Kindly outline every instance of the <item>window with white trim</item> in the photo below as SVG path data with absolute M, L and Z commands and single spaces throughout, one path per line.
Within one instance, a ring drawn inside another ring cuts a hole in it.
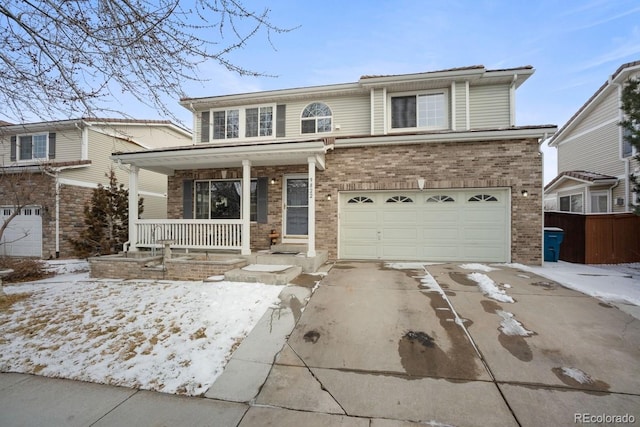
M 573 194 L 559 197 L 560 203 L 560 211 L 569 212 L 579 213 L 583 213 L 583 196 L 581 192 L 577 194 Z
M 310 103 L 302 112 L 301 119 L 301 134 L 332 132 L 332 113 L 330 108 L 326 104 L 319 102 Z
M 274 104 L 273 105 L 257 106 L 238 109 L 212 110 L 211 113 L 205 111 L 201 116 L 201 142 L 209 142 L 209 117 L 211 117 L 211 125 L 212 129 L 211 140 L 237 139 L 248 138 L 269 138 L 274 136 L 275 108 Z
M 447 99 L 444 92 L 431 92 L 416 94 L 391 96 L 390 101 L 391 129 L 444 129 L 448 127 L 447 104 Z
M 435 195 L 427 198 L 426 203 L 430 203 L 454 202 L 455 201 L 453 197 L 446 195 Z
M 11 138 L 11 160 L 23 161 L 42 160 L 50 158 L 50 139 L 55 142 L 55 135 L 51 138 L 49 133 L 41 133 L 43 134 L 20 135 Z
M 195 219 L 240 219 L 242 214 L 242 180 L 206 180 L 204 181 L 195 181 Z M 250 218 L 251 221 L 257 221 L 257 179 L 251 179 Z
M 495 196 L 487 194 L 479 194 L 473 196 L 468 199 L 469 202 L 497 202 L 498 200 Z
M 349 199 L 347 203 L 352 204 L 359 204 L 370 203 L 374 203 L 374 202 L 371 198 L 364 196 L 357 196 L 350 199 Z
M 385 203 L 413 203 L 414 201 L 410 197 L 401 195 L 397 195 L 399 196 L 393 196 L 387 199 Z

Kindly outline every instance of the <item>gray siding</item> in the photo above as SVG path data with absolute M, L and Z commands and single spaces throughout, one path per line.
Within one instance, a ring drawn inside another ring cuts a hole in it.
M 509 85 L 497 85 L 495 86 L 470 86 L 470 116 L 472 129 L 489 128 L 499 128 L 508 127 L 510 123 Z
M 579 122 L 577 124 L 569 133 L 565 135 L 564 139 L 569 139 L 575 136 L 588 131 L 610 120 L 619 120 L 619 116 L 620 112 L 618 104 L 618 95 L 617 90 L 612 90 L 604 99 L 599 102 L 591 112 Z
M 558 149 L 558 172 L 577 170 L 584 170 L 608 175 L 617 176 L 624 174 L 624 161 L 620 160 L 618 137 L 619 127 L 616 122 L 597 128 L 574 139 L 561 144 Z
M 370 93 L 362 96 L 343 98 L 338 97 L 323 99 L 313 99 L 287 103 L 286 136 L 290 138 L 309 136 L 301 134 L 301 115 L 304 108 L 312 102 L 322 102 L 329 106 L 332 112 L 333 122 L 333 126 L 340 125 L 341 129 L 330 134 L 324 134 L 320 136 L 349 135 L 369 135 L 371 127 L 370 98 Z M 378 117 L 380 114 L 378 110 L 382 109 L 382 102 L 380 105 L 376 104 L 375 116 Z
M 383 89 L 375 89 L 374 92 L 373 103 L 374 101 L 374 125 L 372 133 L 377 135 L 381 135 L 385 133 L 384 116 L 385 118 L 385 97 Z

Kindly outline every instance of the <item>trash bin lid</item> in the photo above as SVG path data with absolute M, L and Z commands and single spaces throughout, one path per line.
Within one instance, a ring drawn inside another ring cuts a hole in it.
M 544 231 L 550 231 L 563 232 L 564 230 L 560 228 L 556 227 L 544 227 Z

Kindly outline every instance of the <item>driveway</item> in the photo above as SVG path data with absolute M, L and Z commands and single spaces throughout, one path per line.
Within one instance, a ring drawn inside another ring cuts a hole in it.
M 616 308 L 532 274 L 504 266 L 492 271 L 466 269 L 457 264 L 417 265 L 399 265 L 394 269 L 383 263 L 339 262 L 332 268 L 310 300 L 254 403 L 242 423 L 247 425 L 304 421 L 305 413 L 325 413 L 321 425 L 359 425 L 384 426 L 408 426 L 431 422 L 446 425 L 482 426 L 493 425 L 508 426 L 573 425 L 575 421 L 615 421 L 614 416 L 640 417 L 640 322 Z M 292 409 L 289 421 L 268 406 Z M 483 290 L 470 276 L 485 283 Z

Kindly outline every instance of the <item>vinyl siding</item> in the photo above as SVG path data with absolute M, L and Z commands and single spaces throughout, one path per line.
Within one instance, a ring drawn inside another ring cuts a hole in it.
M 287 138 L 296 137 L 313 137 L 313 134 L 301 134 L 301 115 L 304 108 L 312 102 L 322 102 L 329 106 L 332 112 L 332 120 L 333 126 L 338 125 L 342 126 L 340 130 L 329 133 L 317 135 L 318 136 L 353 135 L 369 135 L 371 126 L 370 93 L 362 96 L 343 98 L 338 97 L 323 99 L 313 99 L 288 103 L 287 105 L 286 134 Z M 375 104 L 375 118 L 380 117 L 380 110 L 384 109 L 382 102 Z
M 81 160 L 81 150 L 82 132 L 78 129 L 73 129 L 59 130 L 53 129 L 49 132 L 56 132 L 56 156 L 55 161 L 59 162 L 74 161 Z M 7 135 L 0 138 L 0 159 L 4 165 L 8 165 L 14 162 L 10 162 L 10 139 L 11 135 Z M 20 134 L 24 135 L 33 134 L 28 132 L 21 132 Z M 34 132 L 37 134 L 44 133 L 42 132 Z
M 455 99 L 456 117 L 456 121 L 455 126 L 457 131 L 466 130 L 467 122 L 466 124 L 467 110 L 466 103 L 467 87 L 465 81 L 456 82 L 455 87 Z
M 620 160 L 618 138 L 619 126 L 615 123 L 612 123 L 593 130 L 559 146 L 558 153 L 558 171 L 584 170 L 608 175 L 617 176 L 624 174 L 624 161 Z
M 619 116 L 618 95 L 617 90 L 612 90 L 590 113 L 579 122 L 577 124 L 563 139 L 566 140 L 571 138 L 576 135 L 586 132 L 610 120 L 619 120 Z M 575 141 L 567 141 L 565 144 L 573 143 Z
M 142 219 L 167 219 L 167 201 L 166 197 L 157 197 L 145 195 L 144 194 L 140 196 L 144 198 L 143 203 L 144 209 L 142 214 L 140 215 Z
M 384 116 L 385 118 L 385 110 L 384 106 L 385 104 L 384 89 L 374 89 L 374 123 L 373 134 L 377 135 L 381 135 L 385 133 Z
M 106 126 L 94 125 L 97 129 L 103 130 L 108 133 L 114 133 L 117 135 L 121 135 L 125 138 L 129 138 L 150 148 L 154 148 L 183 145 L 188 145 L 192 142 L 191 138 L 184 135 L 174 130 L 168 126 L 158 125 L 122 125 L 115 123 Z
M 510 126 L 509 85 L 493 85 L 491 86 L 470 86 L 470 120 L 472 129 L 491 128 L 502 128 Z

